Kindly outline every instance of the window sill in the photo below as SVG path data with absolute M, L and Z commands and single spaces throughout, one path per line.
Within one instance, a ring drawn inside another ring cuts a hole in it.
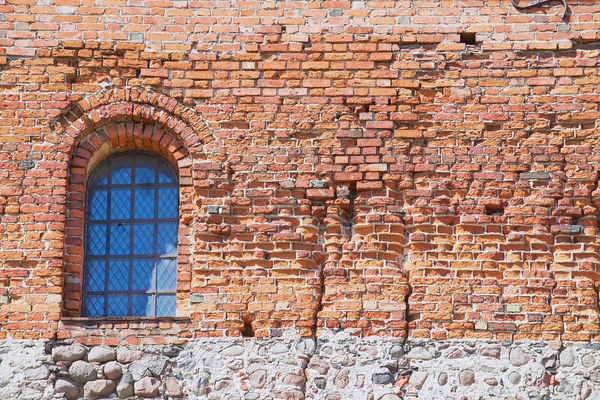
M 164 322 L 191 322 L 191 319 L 188 317 L 144 317 L 129 316 L 125 317 L 93 317 L 95 318 L 87 317 L 61 317 L 60 321 L 69 322 Z

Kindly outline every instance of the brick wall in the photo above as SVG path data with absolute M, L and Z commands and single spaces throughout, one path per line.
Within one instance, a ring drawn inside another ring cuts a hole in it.
M 508 1 L 367 2 L 363 1 L 234 2 L 159 1 L 140 4 L 132 1 L 0 0 L 0 338 L 74 338 L 96 345 L 105 337 L 161 339 L 252 334 L 258 337 L 277 336 L 291 328 L 306 336 L 328 329 L 358 329 L 359 334 L 441 339 L 464 338 L 596 341 L 600 332 L 597 285 L 600 281 L 598 219 L 599 61 L 599 1 L 569 1 L 569 13 L 563 21 L 561 4 L 520 12 Z M 181 187 L 177 318 L 164 320 L 92 321 L 80 318 L 85 176 L 107 153 L 138 148 L 162 154 L 179 172 Z

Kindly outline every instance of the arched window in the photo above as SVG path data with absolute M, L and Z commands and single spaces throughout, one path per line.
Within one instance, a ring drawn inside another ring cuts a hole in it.
M 177 245 L 179 206 L 179 188 L 176 172 L 162 159 L 152 154 L 140 152 L 124 152 L 109 157 L 90 174 L 87 185 L 87 194 L 83 294 L 83 317 L 124 316 L 174 316 L 176 300 Z

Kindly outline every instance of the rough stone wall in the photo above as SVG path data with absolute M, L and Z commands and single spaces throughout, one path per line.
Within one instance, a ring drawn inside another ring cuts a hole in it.
M 358 399 L 390 400 L 399 399 L 460 399 L 475 400 L 496 398 L 508 400 L 521 399 L 547 399 L 578 400 L 595 399 L 600 396 L 600 362 L 597 345 L 553 342 L 549 343 L 501 343 L 478 340 L 444 341 L 415 341 L 405 346 L 400 339 L 384 338 L 363 339 L 345 333 L 325 335 L 316 341 L 296 335 L 286 337 L 262 339 L 233 338 L 198 339 L 179 346 L 84 346 L 62 342 L 14 341 L 1 347 L 0 398 L 37 399 L 89 399 L 110 398 L 217 399 L 246 400 L 269 399 L 321 399 L 325 400 Z

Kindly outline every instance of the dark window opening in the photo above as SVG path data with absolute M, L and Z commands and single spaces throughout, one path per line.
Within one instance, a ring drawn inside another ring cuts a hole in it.
M 476 37 L 476 33 L 474 32 L 461 32 L 460 35 L 460 43 L 464 43 L 468 45 L 475 45 L 477 44 Z

